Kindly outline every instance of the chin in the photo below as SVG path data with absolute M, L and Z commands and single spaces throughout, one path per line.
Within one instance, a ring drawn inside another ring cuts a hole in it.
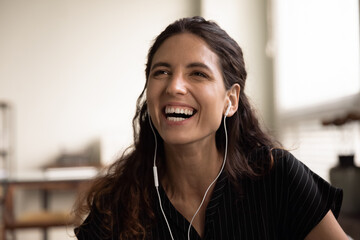
M 184 145 L 194 142 L 194 140 L 189 138 L 188 136 L 180 136 L 176 135 L 178 136 L 167 137 L 163 138 L 165 144 L 172 145 Z

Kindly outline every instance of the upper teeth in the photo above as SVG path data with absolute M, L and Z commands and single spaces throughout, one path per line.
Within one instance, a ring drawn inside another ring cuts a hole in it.
M 165 109 L 165 113 L 167 114 L 174 113 L 179 114 L 192 115 L 193 113 L 193 109 L 184 108 L 176 107 L 166 107 Z

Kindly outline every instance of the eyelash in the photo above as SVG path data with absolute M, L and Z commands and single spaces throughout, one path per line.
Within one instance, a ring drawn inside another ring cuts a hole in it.
M 153 75 L 155 77 L 161 75 L 170 75 L 170 73 L 168 71 L 164 70 L 158 70 L 154 72 Z
M 168 71 L 164 70 L 158 70 L 153 73 L 153 77 L 157 77 L 163 75 L 170 75 L 172 74 Z M 208 75 L 202 72 L 198 71 L 195 71 L 190 74 L 191 75 L 197 77 L 204 78 L 208 79 L 209 77 Z
M 202 72 L 199 72 L 197 71 L 192 74 L 193 75 L 198 76 L 204 78 L 208 78 L 208 75 Z

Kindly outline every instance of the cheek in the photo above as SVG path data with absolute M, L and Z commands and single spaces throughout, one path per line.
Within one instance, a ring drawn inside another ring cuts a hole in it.
M 203 95 L 203 99 L 205 100 L 206 107 L 211 110 L 210 111 L 213 116 L 217 118 L 223 114 L 225 97 L 226 97 L 226 91 L 222 89 L 222 86 L 219 86 L 218 89 L 213 89 L 213 88 L 206 90 L 208 89 L 203 89 L 204 97 Z M 222 90 L 218 90 L 219 89 L 220 89 Z
M 218 104 L 217 103 L 216 107 L 214 107 L 213 115 L 214 123 L 218 127 L 219 127 L 223 118 L 223 109 L 222 105 Z
M 147 88 L 146 95 L 147 107 L 151 117 L 155 124 L 156 120 L 158 116 L 158 109 L 160 94 L 158 90 L 158 88 L 156 88 L 156 86 L 149 84 Z
M 152 90 L 148 87 L 146 91 L 146 97 L 147 107 L 150 114 L 152 117 L 154 106 L 154 102 L 153 91 L 150 91 Z
M 153 100 L 160 97 L 162 87 L 160 83 L 156 81 L 153 81 L 149 80 L 147 87 L 146 93 L 147 99 Z
M 146 96 L 148 103 L 151 102 L 153 103 L 155 98 L 156 98 L 157 93 L 157 89 L 155 85 L 149 81 L 148 86 L 147 84 Z

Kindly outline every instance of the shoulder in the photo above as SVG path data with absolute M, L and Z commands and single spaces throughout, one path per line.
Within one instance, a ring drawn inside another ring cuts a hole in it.
M 307 194 L 314 193 L 318 188 L 327 187 L 331 185 L 328 183 L 305 165 L 305 164 L 296 158 L 293 154 L 286 150 L 280 149 L 274 149 L 270 152 L 272 153 L 273 163 L 270 173 L 271 177 L 277 179 L 281 179 L 281 181 L 284 185 L 289 191 L 291 190 L 290 196 L 297 198 L 299 195 L 304 194 L 308 196 Z
M 271 149 L 272 166 L 268 174 L 262 177 L 260 183 L 265 186 L 266 191 L 270 193 L 265 196 L 270 196 L 271 206 L 275 208 L 276 215 L 280 226 L 286 226 L 283 233 L 286 238 L 297 239 L 304 239 L 307 234 L 319 223 L 330 210 L 337 217 L 340 210 L 342 199 L 342 190 L 332 186 L 309 168 L 288 151 L 283 149 Z M 266 151 L 258 151 L 257 157 L 265 157 Z
M 283 188 L 282 192 L 287 190 L 290 182 L 297 178 L 300 179 L 308 169 L 302 162 L 295 158 L 295 156 L 288 151 L 283 149 L 266 147 L 260 147 L 251 152 L 248 159 L 250 165 L 258 175 L 255 177 L 246 179 L 250 183 L 262 182 L 269 188 L 277 188 L 275 189 Z
M 271 170 L 271 174 L 280 177 L 287 179 L 286 185 L 294 192 L 294 190 L 299 189 L 306 192 L 310 191 L 318 186 L 330 186 L 327 182 L 309 168 L 302 162 L 296 158 L 293 154 L 286 150 L 280 149 L 273 149 L 272 152 L 273 161 L 273 165 Z
M 296 158 L 293 154 L 288 151 L 284 149 L 268 147 L 264 146 L 256 149 L 251 152 L 248 157 L 249 165 L 256 170 L 257 169 L 261 169 L 265 170 L 264 174 L 259 174 L 262 176 L 267 175 L 266 172 L 272 174 L 281 174 L 285 175 L 289 177 L 300 177 L 306 172 L 312 175 L 314 174 L 306 165 Z
M 300 171 L 307 171 L 309 170 L 307 166 L 297 159 L 293 154 L 286 150 L 282 149 L 272 149 L 271 153 L 273 160 L 273 162 L 272 171 L 276 171 L 285 173 L 291 176 L 292 175 L 297 175 L 300 169 Z
M 330 209 L 336 218 L 339 214 L 342 200 L 342 190 L 334 187 L 333 186 L 310 169 L 303 163 L 286 150 L 273 150 L 274 164 L 271 174 L 274 179 L 282 179 L 285 188 L 288 214 L 291 232 L 303 239 L 324 217 L 328 213 Z
M 250 153 L 248 157 L 249 164 L 255 171 L 260 169 L 264 171 L 259 171 L 260 176 L 264 176 L 267 173 L 287 173 L 295 169 L 295 170 L 301 167 L 306 166 L 297 159 L 288 151 L 284 149 L 267 147 L 266 145 L 261 147 L 257 148 Z

